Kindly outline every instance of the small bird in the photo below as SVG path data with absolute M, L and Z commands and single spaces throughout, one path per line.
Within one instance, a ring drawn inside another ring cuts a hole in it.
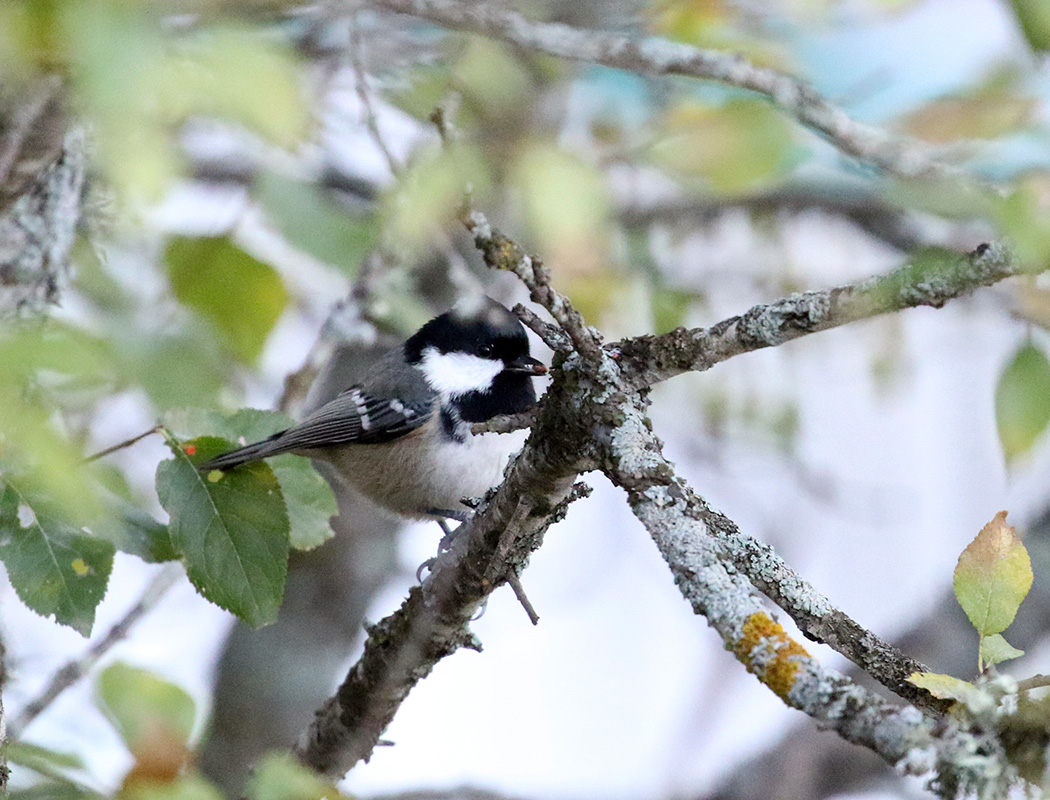
M 398 349 L 381 359 L 362 382 L 350 387 L 297 424 L 266 439 L 213 458 L 199 466 L 200 471 L 229 470 L 249 462 L 289 452 L 330 463 L 339 479 L 387 509 L 408 518 L 465 520 L 471 512 L 464 499 L 483 497 L 488 490 L 499 484 L 509 457 L 521 447 L 528 432 L 472 434 L 471 424 L 527 410 L 537 402 L 532 378 L 547 373 L 547 367 L 530 355 L 527 333 L 518 318 L 494 300 L 483 296 L 463 300 L 447 312 L 427 322 Z

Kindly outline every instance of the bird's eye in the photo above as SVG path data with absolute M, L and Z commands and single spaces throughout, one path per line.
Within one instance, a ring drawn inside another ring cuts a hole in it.
M 489 357 L 493 355 L 494 351 L 494 345 L 487 343 L 479 345 L 478 350 L 478 354 L 483 357 Z

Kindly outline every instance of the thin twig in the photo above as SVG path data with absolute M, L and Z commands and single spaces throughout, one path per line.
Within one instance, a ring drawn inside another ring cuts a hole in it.
M 549 347 L 556 352 L 568 353 L 572 351 L 572 344 L 566 335 L 557 327 L 545 321 L 529 308 L 521 304 L 516 304 L 512 310 L 519 319 L 528 327 Z
M 1039 674 L 1017 681 L 1018 692 L 1025 692 L 1040 688 L 1044 688 L 1050 686 L 1050 676 Z
M 172 563 L 158 572 L 144 590 L 139 599 L 107 633 L 93 644 L 81 657 L 65 664 L 54 674 L 46 688 L 33 700 L 28 703 L 10 726 L 10 733 L 13 738 L 19 738 L 26 728 L 66 690 L 87 674 L 113 646 L 126 638 L 132 627 L 154 608 L 182 575 L 182 568 Z
M 530 291 L 530 298 L 548 311 L 571 341 L 573 348 L 589 358 L 597 358 L 602 345 L 601 338 L 596 330 L 588 326 L 566 296 L 554 289 L 550 282 L 550 273 L 538 257 L 528 255 L 513 241 L 491 226 L 485 215 L 476 209 L 466 207 L 461 211 L 460 220 L 473 235 L 476 248 L 481 252 L 486 263 L 491 268 L 508 271 L 518 276 Z
M 519 577 L 515 572 L 512 571 L 507 574 L 506 580 L 511 587 L 516 597 L 528 616 L 531 622 L 534 626 L 538 625 L 539 620 L 539 616 L 524 590 Z
M 708 328 L 680 329 L 658 336 L 640 336 L 609 345 L 624 371 L 630 373 L 635 384 L 649 386 L 688 371 L 701 371 L 741 354 L 782 344 L 801 337 L 886 313 L 922 306 L 940 307 L 953 299 L 1007 278 L 1033 272 L 1001 244 L 983 244 L 968 255 L 945 253 L 939 260 L 927 253 L 921 260 L 907 264 L 891 272 L 853 284 L 795 294 L 768 304 L 756 305 L 741 315 L 728 318 Z
M 471 424 L 471 434 L 478 435 L 490 432 L 504 434 L 531 427 L 536 417 L 535 409 L 530 410 L 516 414 L 502 415 L 480 422 Z
M 146 437 L 161 431 L 163 426 L 158 425 L 140 434 L 84 458 L 82 462 L 85 464 L 90 463 L 115 452 L 133 445 Z
M 387 145 L 379 129 L 378 119 L 368 86 L 368 78 L 363 61 L 364 48 L 360 30 L 360 14 L 354 14 L 350 24 L 350 61 L 355 77 L 355 90 L 362 107 L 364 121 L 371 137 L 383 156 L 392 175 L 399 176 L 403 167 Z

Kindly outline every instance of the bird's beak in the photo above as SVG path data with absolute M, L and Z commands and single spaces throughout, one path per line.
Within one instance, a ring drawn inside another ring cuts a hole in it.
M 506 372 L 526 374 L 536 376 L 548 373 L 548 367 L 536 359 L 526 355 L 518 358 L 506 364 L 504 371 Z

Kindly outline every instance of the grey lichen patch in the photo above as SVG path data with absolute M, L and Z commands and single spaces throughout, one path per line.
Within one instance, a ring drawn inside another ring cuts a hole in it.
M 828 292 L 806 292 L 792 295 L 774 304 L 756 307 L 744 315 L 738 324 L 739 338 L 751 348 L 775 346 L 796 337 L 801 333 L 819 330 L 824 324 L 831 310 L 831 300 Z

